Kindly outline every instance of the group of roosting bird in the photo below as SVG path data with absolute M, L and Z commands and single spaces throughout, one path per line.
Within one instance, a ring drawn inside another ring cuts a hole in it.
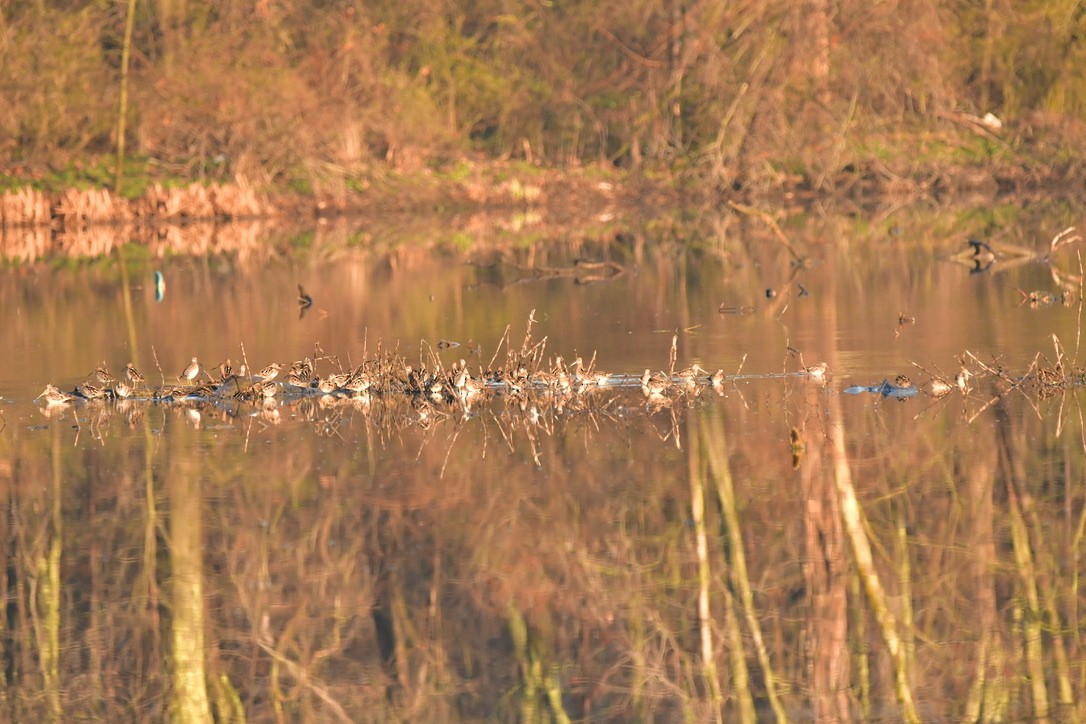
M 151 386 L 131 361 L 120 376 L 112 375 L 104 362 L 68 393 L 49 383 L 39 397 L 48 405 L 62 405 L 73 402 L 136 399 L 159 402 L 233 398 L 246 401 L 268 400 L 279 395 L 334 395 L 354 397 L 398 393 L 437 401 L 469 403 L 488 390 L 514 395 L 527 391 L 549 390 L 557 394 L 577 394 L 596 387 L 633 387 L 639 379 L 627 375 L 602 373 L 586 367 L 580 357 L 569 365 L 559 356 L 548 366 L 539 365 L 534 359 L 511 360 L 504 367 L 472 376 L 464 359 L 447 367 L 438 363 L 433 370 L 422 364 L 415 368 L 400 357 L 387 352 L 346 371 L 319 376 L 310 357 L 290 363 L 272 363 L 251 376 L 245 364 L 235 373 L 229 359 L 213 368 L 217 375 L 202 367 L 196 356 L 177 377 L 178 385 Z M 652 401 L 661 401 L 671 392 L 687 393 L 706 383 L 717 389 L 726 377 L 721 369 L 712 374 L 696 364 L 679 372 L 653 374 L 648 368 L 640 378 L 641 391 Z
M 135 398 L 159 401 L 230 396 L 251 399 L 274 397 L 282 388 L 294 388 L 300 391 L 311 389 L 324 393 L 346 392 L 357 394 L 365 393 L 371 385 L 370 377 L 362 365 L 349 372 L 320 377 L 315 375 L 313 361 L 309 358 L 286 365 L 272 363 L 250 377 L 246 366 L 242 365 L 238 373 L 234 374 L 231 359 L 217 365 L 218 377 L 214 376 L 199 364 L 198 357 L 192 357 L 191 361 L 177 377 L 179 385 L 148 386 L 144 376 L 131 361 L 126 366 L 123 376 L 119 378 L 110 373 L 104 362 L 89 376 L 96 379 L 98 384 L 88 381 L 77 384 L 70 394 L 49 383 L 38 398 L 51 405 L 68 403 L 73 401 L 118 400 Z M 288 370 L 281 386 L 276 380 L 285 366 Z M 207 380 L 199 381 L 202 371 Z

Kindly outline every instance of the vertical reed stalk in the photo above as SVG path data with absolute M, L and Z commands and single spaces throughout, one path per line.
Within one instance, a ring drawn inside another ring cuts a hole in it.
M 745 657 L 741 631 L 735 609 L 734 598 L 726 585 L 723 589 L 725 609 L 725 629 L 727 635 L 731 676 L 738 708 L 738 720 L 744 724 L 752 724 L 758 720 L 750 688 L 750 678 Z
M 171 588 L 172 670 L 173 699 L 171 705 L 172 719 L 183 724 L 212 721 L 206 676 L 205 641 L 205 609 L 202 560 L 204 547 L 201 512 L 202 500 L 198 476 L 188 471 L 188 462 L 182 461 L 172 467 L 168 480 L 170 515 L 170 558 L 173 575 Z
M 1040 623 L 1042 614 L 1040 607 L 1035 575 L 1028 536 L 1020 508 L 1017 494 L 1012 483 L 1009 479 L 1007 484 L 1011 534 L 1016 568 L 1022 583 L 1028 608 L 1022 621 L 1025 643 L 1025 655 L 1033 703 L 1033 716 L 1038 721 L 1046 720 L 1049 716 Z
M 902 710 L 902 718 L 911 724 L 921 722 L 916 709 L 908 679 L 908 664 L 903 644 L 898 634 L 896 618 L 887 605 L 887 599 L 876 571 L 870 546 L 864 526 L 862 511 L 859 504 L 852 481 L 844 432 L 845 428 L 839 400 L 831 398 L 830 430 L 834 463 L 834 479 L 840 500 L 840 510 L 851 549 L 866 596 L 890 655 L 893 667 L 895 693 Z
M 510 602 L 507 607 L 508 623 L 516 657 L 521 667 L 523 692 L 521 703 L 520 720 L 531 722 L 548 720 L 539 712 L 539 698 L 541 694 L 545 696 L 550 712 L 550 719 L 559 724 L 570 724 L 570 719 L 563 706 L 560 683 L 556 671 L 551 667 L 546 666 L 544 660 L 533 644 L 527 622 L 514 603 Z
M 753 640 L 764 678 L 767 696 L 777 721 L 787 721 L 787 715 L 777 690 L 776 676 L 772 667 L 756 613 L 745 557 L 744 546 L 736 505 L 733 481 L 728 460 L 724 426 L 719 418 L 706 413 L 700 432 L 707 455 L 710 470 L 716 485 L 717 495 L 728 540 L 727 550 L 730 574 L 740 598 L 745 618 Z M 694 445 L 694 435 L 689 442 Z
M 533 665 L 528 652 L 528 634 L 526 621 L 514 603 L 510 602 L 507 607 L 508 626 L 513 645 L 514 654 L 520 665 L 522 684 L 520 715 L 520 720 L 526 722 L 539 720 L 538 706 L 538 683 L 540 678 Z
M 41 582 L 38 594 L 38 604 L 43 612 L 44 635 L 40 637 L 39 644 L 40 665 L 43 677 L 43 686 L 52 720 L 58 723 L 62 717 L 59 668 L 60 644 L 59 640 L 61 587 L 60 571 L 63 529 L 62 520 L 62 453 L 59 434 L 60 426 L 54 426 L 52 453 L 52 535 L 49 545 L 48 555 L 39 557 L 38 566 L 38 577 Z
M 862 605 L 861 584 L 859 574 L 853 571 L 850 594 L 854 604 L 855 618 L 854 633 L 857 649 L 855 656 L 856 673 L 861 719 L 866 720 L 871 716 L 871 695 L 870 658 L 867 644 L 866 617 L 865 611 Z
M 691 499 L 691 516 L 694 527 L 696 553 L 698 562 L 698 600 L 697 611 L 699 627 L 703 679 L 709 688 L 715 721 L 722 721 L 722 705 L 720 687 L 715 661 L 712 633 L 712 621 L 709 592 L 712 577 L 708 553 L 708 544 L 704 517 L 705 507 L 704 479 L 706 466 L 703 457 L 700 453 L 698 435 L 691 435 L 687 450 Z
M 220 673 L 216 683 L 216 721 L 222 724 L 244 724 L 247 720 L 244 705 L 239 694 L 226 673 Z
M 1053 576 L 1047 574 L 1050 570 L 1054 572 L 1056 565 L 1050 555 L 1046 555 L 1044 529 L 1036 511 L 1032 496 L 1027 493 L 1021 496 L 1021 506 L 1028 517 L 1034 534 L 1033 548 L 1037 550 L 1038 568 L 1036 578 L 1039 585 L 1039 591 L 1046 616 L 1051 637 L 1056 679 L 1058 690 L 1058 702 L 1064 716 L 1070 711 L 1074 704 L 1074 696 L 1067 653 L 1063 638 L 1063 632 L 1066 628 L 1060 618 L 1057 602 L 1058 594 Z
M 145 609 L 152 619 L 155 638 L 155 650 L 159 650 L 158 601 L 157 560 L 157 532 L 159 523 L 155 498 L 155 485 L 153 468 L 155 443 L 150 420 L 147 415 L 142 415 L 142 427 L 144 446 L 144 466 L 145 478 L 144 495 L 146 514 L 144 529 L 143 563 L 142 576 L 145 582 L 145 590 L 146 594 Z M 131 288 L 127 264 L 122 247 L 118 247 L 117 252 L 122 284 L 122 294 L 129 348 L 129 354 L 133 363 L 137 368 L 141 367 L 134 315 L 131 298 Z
M 897 521 L 896 528 L 897 536 L 898 580 L 900 592 L 905 664 L 911 673 L 915 659 L 914 617 L 911 596 L 911 570 L 908 547 L 908 532 L 901 506 L 897 506 Z
M 7 713 L 10 699 L 9 670 L 13 679 L 18 669 L 12 649 L 16 644 L 15 632 L 9 624 L 14 618 L 13 612 L 9 612 L 6 616 L 0 616 L 0 661 L 11 662 L 6 666 L 0 667 L 0 714 Z M 11 561 L 15 558 L 12 549 L 13 535 L 11 528 L 12 522 L 13 495 L 7 485 L 0 492 L 0 508 L 7 512 L 0 519 L 0 560 Z M 13 592 L 12 579 L 17 569 L 16 565 L 10 563 L 0 568 L 0 591 L 9 598 Z
M 128 88 L 130 57 L 136 5 L 136 0 L 128 0 L 127 6 L 124 38 L 122 46 L 121 70 L 117 127 L 116 156 L 116 166 L 114 184 L 114 192 L 120 193 L 124 172 L 126 121 L 128 109 Z
M 1082 543 L 1086 535 L 1086 505 L 1080 513 L 1071 544 L 1072 559 L 1071 564 L 1072 576 L 1071 587 L 1069 598 L 1071 606 L 1070 619 L 1070 626 L 1076 647 L 1081 645 L 1081 628 L 1078 624 L 1079 618 L 1078 612 L 1080 580 L 1080 566 Z

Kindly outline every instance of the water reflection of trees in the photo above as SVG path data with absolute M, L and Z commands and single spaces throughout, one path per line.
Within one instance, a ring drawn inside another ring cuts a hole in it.
M 0 634 L 0 711 L 12 721 L 57 714 L 107 719 L 164 718 L 185 690 L 177 653 L 189 642 L 187 666 L 202 666 L 208 707 L 222 720 L 260 719 L 715 718 L 770 716 L 773 685 L 789 718 L 900 718 L 891 659 L 849 550 L 834 465 L 846 464 L 886 604 L 896 621 L 909 689 L 924 719 L 1083 718 L 1079 575 L 1083 525 L 1083 429 L 1073 392 L 1060 410 L 1011 394 L 976 416 L 992 389 L 935 402 L 852 399 L 793 378 L 728 387 L 726 398 L 705 397 L 695 406 L 632 411 L 617 406 L 531 410 L 488 402 L 468 418 L 446 414 L 421 422 L 404 399 L 358 407 L 307 400 L 279 407 L 279 422 L 205 407 L 197 430 L 187 409 L 123 403 L 81 414 L 78 430 L 67 411 L 36 432 L 14 422 L 0 437 L 0 546 L 8 564 L 0 573 L 8 605 Z M 729 240 L 723 232 L 717 249 L 648 244 L 639 237 L 505 250 L 515 258 L 553 265 L 589 248 L 653 270 L 628 307 L 631 316 L 659 315 L 679 298 L 686 309 L 717 308 L 706 279 L 718 251 L 738 270 L 729 292 L 778 283 L 759 269 L 788 268 L 781 249 Z M 866 272 L 896 294 L 922 287 L 949 310 L 924 333 L 951 338 L 984 321 L 956 309 L 924 273 L 908 278 L 910 251 L 895 245 Z M 837 323 L 830 312 L 861 282 L 845 258 L 842 277 L 815 297 L 821 306 L 795 307 L 794 327 L 813 326 L 833 369 Z M 452 273 L 419 250 L 388 248 L 376 252 L 365 273 L 419 276 L 437 286 Z M 556 302 L 555 316 L 572 332 L 591 324 Z M 251 329 L 258 315 L 239 302 L 230 323 Z M 683 335 L 680 357 L 696 358 L 703 338 Z M 90 335 L 105 338 L 109 319 L 87 321 Z M 179 596 L 194 575 L 203 583 L 202 596 Z M 54 292 L 75 295 L 78 279 L 59 279 Z M 349 253 L 345 243 L 320 247 L 327 259 Z M 68 371 L 66 336 L 58 335 L 58 362 Z M 435 316 L 426 305 L 405 303 L 406 313 Z
M 216 716 L 359 719 L 378 713 L 408 718 L 689 716 L 711 719 L 717 689 L 728 719 L 769 708 L 770 669 L 785 712 L 898 717 L 888 653 L 857 584 L 840 520 L 830 461 L 843 441 L 882 586 L 901 633 L 910 689 L 925 717 L 1072 716 L 1080 706 L 1077 565 L 1083 507 L 1081 425 L 1076 418 L 1054 439 L 1054 420 L 1027 415 L 1010 400 L 987 434 L 949 423 L 955 408 L 918 422 L 910 404 L 846 405 L 838 418 L 824 419 L 826 393 L 810 385 L 774 383 L 777 402 L 752 410 L 736 395 L 683 409 L 599 419 L 572 411 L 534 427 L 531 439 L 497 407 L 493 417 L 406 425 L 387 435 L 362 413 L 342 420 L 339 438 L 312 435 L 312 422 L 295 421 L 254 431 L 193 429 L 180 418 L 150 416 L 153 438 L 122 434 L 106 421 L 100 443 L 72 445 L 70 426 L 8 441 L 3 472 L 6 617 L 2 639 L 7 714 L 14 718 L 53 711 L 110 718 L 161 715 L 190 685 L 205 690 Z M 145 493 L 145 445 L 149 443 L 156 487 L 150 511 Z M 806 446 L 794 471 L 786 440 L 797 425 Z M 149 520 L 160 554 L 145 558 Z M 825 425 L 834 419 L 846 425 L 839 441 Z M 704 509 L 691 515 L 691 495 L 704 497 Z M 203 665 L 203 678 L 180 674 Z

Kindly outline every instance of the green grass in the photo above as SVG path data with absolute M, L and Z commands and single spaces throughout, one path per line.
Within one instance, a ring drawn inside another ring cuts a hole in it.
M 115 177 L 115 159 L 110 155 L 96 155 L 70 162 L 62 167 L 49 169 L 41 173 L 21 174 L 0 173 L 0 192 L 17 190 L 28 187 L 47 193 L 60 193 L 66 190 L 113 189 Z M 187 182 L 180 177 L 165 175 L 157 171 L 154 161 L 146 157 L 129 157 L 125 164 L 120 196 L 131 199 L 138 198 L 155 182 L 169 187 L 183 185 Z

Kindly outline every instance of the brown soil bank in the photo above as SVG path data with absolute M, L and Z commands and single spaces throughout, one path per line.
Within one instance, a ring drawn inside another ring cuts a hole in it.
M 366 214 L 393 211 L 441 212 L 519 207 L 545 209 L 564 215 L 578 215 L 621 203 L 635 203 L 641 195 L 675 196 L 666 183 L 654 184 L 630 177 L 624 178 L 595 169 L 542 170 L 491 165 L 484 171 L 458 172 L 456 176 L 427 173 L 389 176 L 364 182 L 359 190 L 330 195 L 314 195 L 259 191 L 244 177 L 238 176 L 233 182 L 208 185 L 196 183 L 171 188 L 155 183 L 137 198 L 129 199 L 105 189 L 69 189 L 59 192 L 42 191 L 28 186 L 0 194 L 0 229 L 45 227 L 58 231 L 76 231 L 96 224 L 171 223 L 206 220 L 231 220 L 289 216 L 293 218 L 315 218 L 347 214 Z
M 969 196 L 1042 195 L 1077 198 L 1086 190 L 1086 165 L 1072 158 L 1008 147 L 995 158 L 957 162 L 929 150 L 932 145 L 945 146 L 948 137 L 916 139 L 917 154 L 847 161 L 830 173 L 784 170 L 751 176 L 696 164 L 662 172 L 631 171 L 600 165 L 545 169 L 522 162 L 460 161 L 446 171 L 380 172 L 331 192 L 299 193 L 260 189 L 239 174 L 232 182 L 168 187 L 156 182 L 134 199 L 100 188 L 45 191 L 28 186 L 0 193 L 0 230 L 35 228 L 61 233 L 78 231 L 101 224 L 146 225 L 286 217 L 299 221 L 339 215 L 377 215 L 390 212 L 444 213 L 531 209 L 558 221 L 685 207 L 722 207 L 732 200 L 778 208 L 813 202 L 831 206 L 838 201 L 874 206 L 924 200 L 946 200 Z

